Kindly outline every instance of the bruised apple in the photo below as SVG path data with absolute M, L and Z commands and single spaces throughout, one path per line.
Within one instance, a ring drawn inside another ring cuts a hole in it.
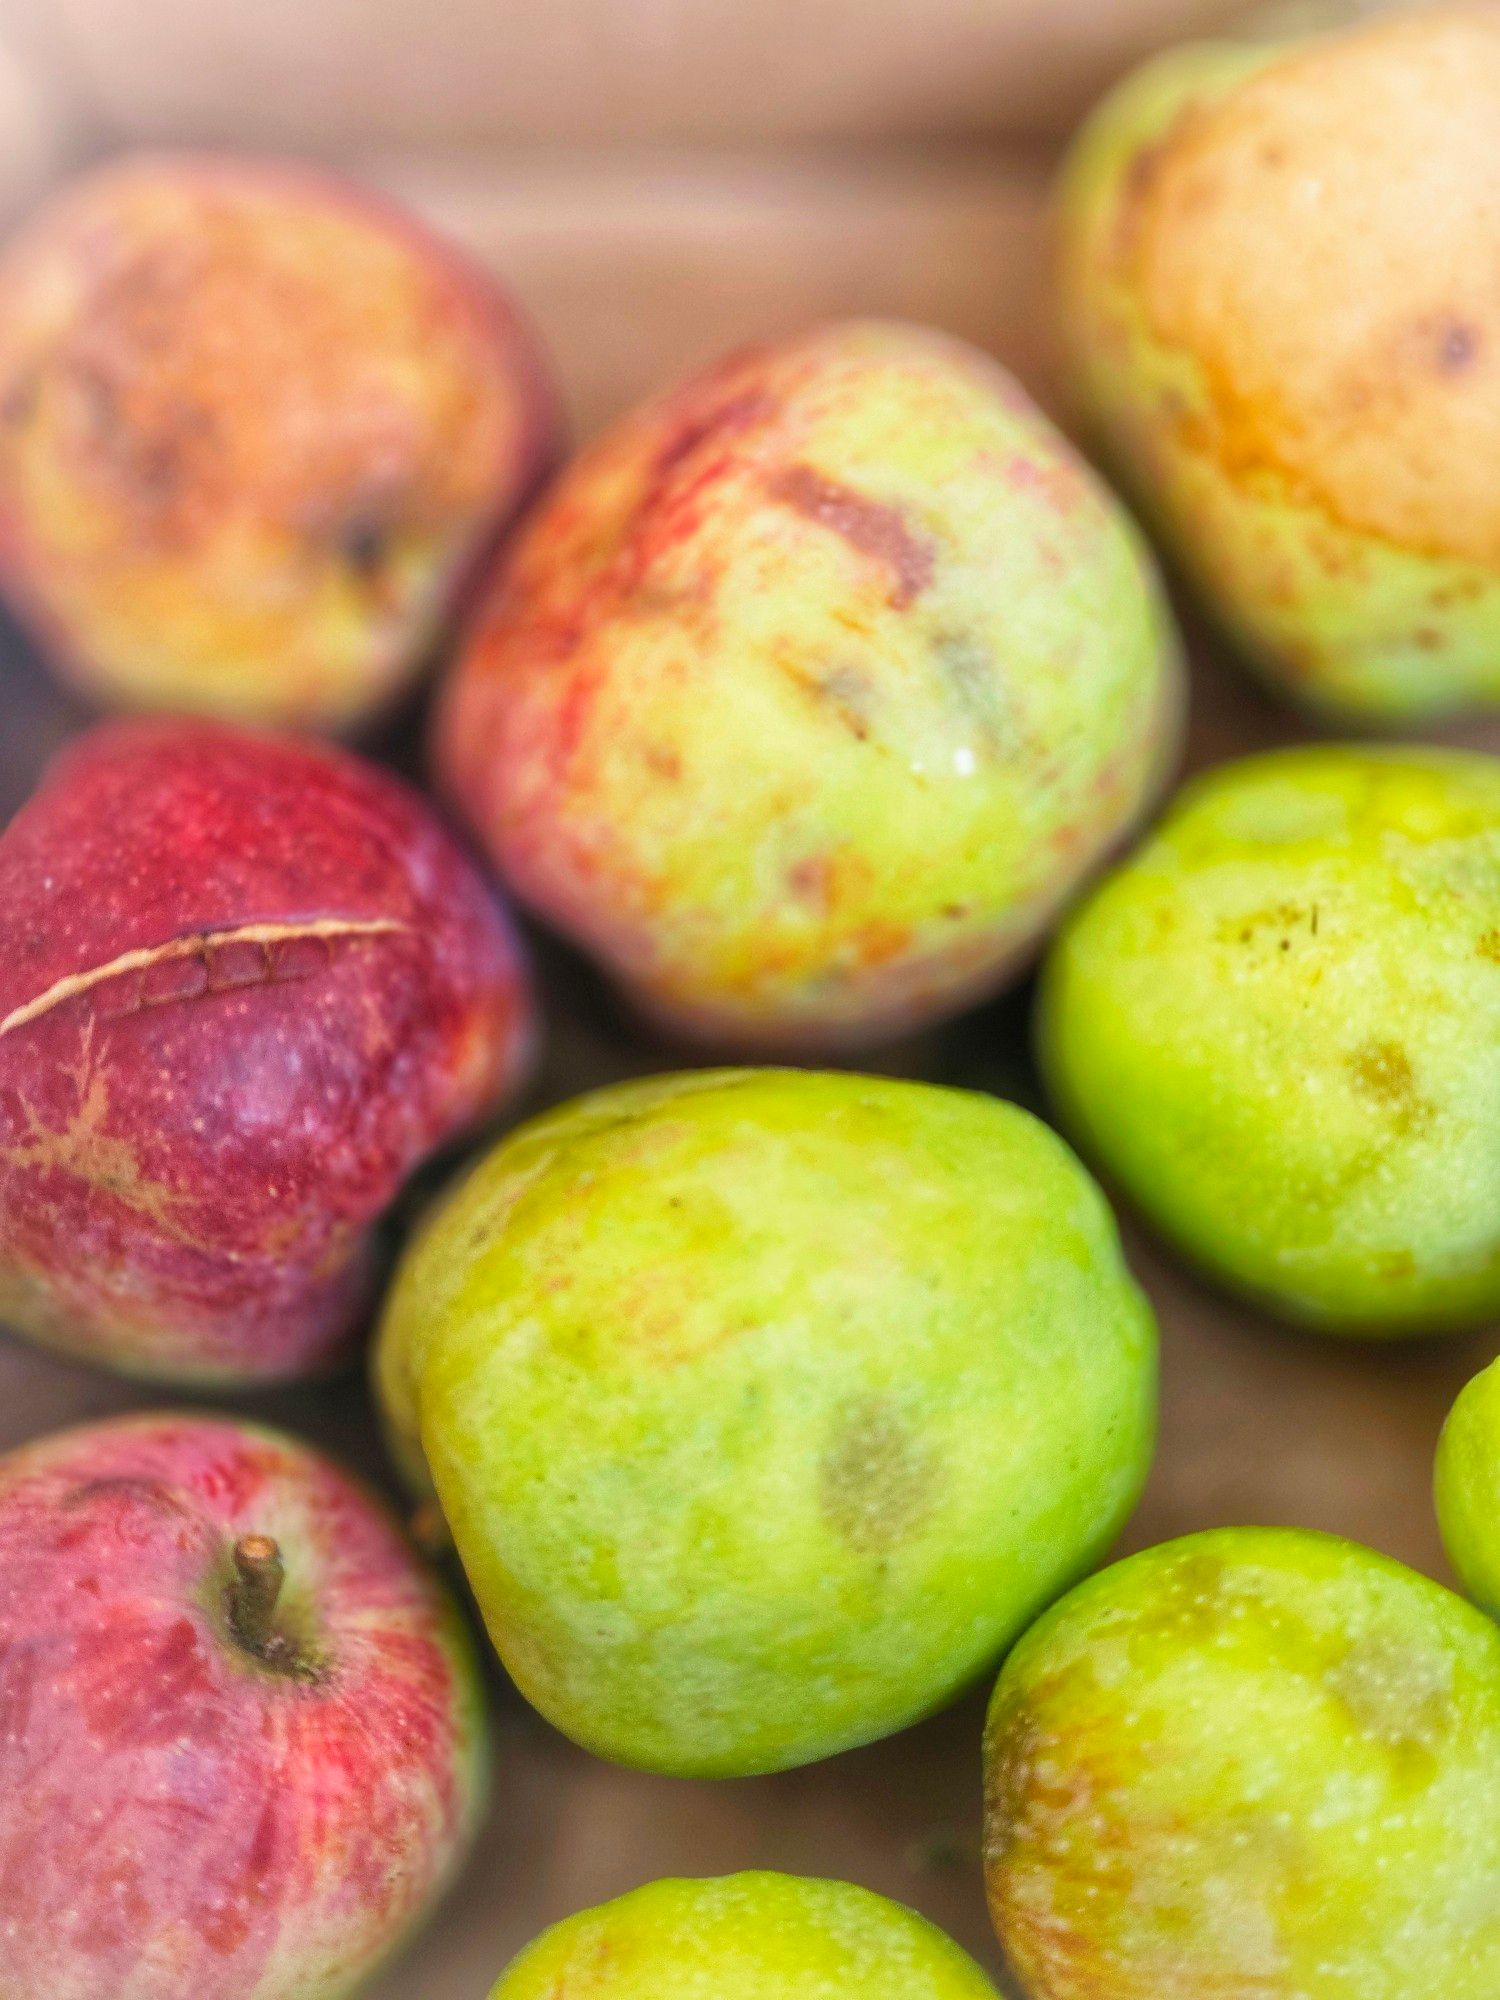
M 866 1044 L 959 1008 L 1016 974 L 1065 900 L 1150 801 L 1175 752 L 1180 691 L 1176 647 L 1149 560 L 1118 503 L 1006 374 L 974 349 L 915 326 L 839 323 L 735 357 L 624 418 L 565 473 L 515 546 L 444 692 L 436 749 L 437 771 L 520 897 L 601 960 L 639 1005 L 679 1032 L 728 1046 L 801 1048 Z
M 1154 1445 L 1156 1332 L 1150 1309 L 1128 1275 L 1108 1206 L 1061 1140 L 1019 1108 L 973 1093 L 851 1075 L 753 1069 L 675 1075 L 592 1093 L 513 1132 L 439 1206 L 406 1255 L 385 1311 L 376 1358 L 381 1399 L 405 1470 L 432 1483 L 496 1647 L 523 1694 L 576 1741 L 619 1762 L 687 1775 L 728 1776 L 803 1764 L 900 1729 L 954 1696 L 1111 1543 L 1140 1490 Z
M 1386 725 L 1500 704 L 1500 488 L 1490 472 L 1500 448 L 1500 306 L 1492 276 L 1500 260 L 1500 10 L 1477 5 L 1389 10 L 1384 18 L 1288 42 L 1203 40 L 1149 62 L 1108 98 L 1079 138 L 1061 190 L 1063 312 L 1084 396 L 1108 446 L 1225 624 L 1277 685 L 1327 713 Z
M 345 727 L 386 706 L 426 660 L 466 576 L 533 487 L 555 448 L 554 404 L 533 339 L 502 292 L 461 254 L 375 194 L 308 167 L 251 158 L 171 154 L 129 158 L 68 186 L 30 220 L 0 258 L 0 586 L 70 678 L 105 702 L 310 726 Z

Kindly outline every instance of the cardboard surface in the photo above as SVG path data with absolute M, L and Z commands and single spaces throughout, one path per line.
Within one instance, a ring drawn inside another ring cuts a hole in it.
M 967 157 L 898 165 L 723 162 L 699 176 L 668 160 L 637 181 L 592 182 L 585 163 L 534 166 L 526 195 L 494 167 L 385 162 L 383 172 L 517 277 L 562 357 L 571 401 L 585 426 L 702 352 L 834 310 L 918 311 L 987 343 L 1050 395 L 1039 167 Z M 894 1741 L 802 1772 L 738 1784 L 688 1784 L 615 1771 L 572 1749 L 531 1715 L 497 1678 L 498 1746 L 494 1808 L 480 1851 L 427 1937 L 370 1989 L 374 2000 L 482 2000 L 510 1953 L 546 1922 L 664 1872 L 713 1873 L 754 1865 L 849 1876 L 921 1907 L 991 1966 L 996 1960 L 978 1881 L 979 1697 Z M 1131 1228 L 1131 1255 L 1163 1318 L 1164 1435 L 1149 1493 L 1127 1536 L 1134 1547 L 1206 1525 L 1281 1521 L 1338 1530 L 1443 1575 L 1429 1495 L 1430 1458 L 1442 1416 L 1461 1383 L 1495 1350 L 1494 1337 L 1374 1351 L 1293 1338 L 1199 1285 Z M 616 1075 L 674 1067 L 683 1057 L 628 1030 L 602 987 L 566 953 L 542 950 L 551 1029 L 549 1061 L 531 1109 Z M 878 1058 L 878 1066 L 1036 1100 L 1027 1055 L 1024 992 Z M 161 1400 L 0 1339 L 0 1447 L 100 1412 Z M 46 755 L 83 718 L 7 631 L 0 659 L 0 819 L 21 801 Z M 1303 730 L 1206 644 L 1198 644 L 1191 761 L 1197 764 L 1297 737 Z M 358 1380 L 255 1400 L 251 1407 L 380 1471 L 380 1456 Z M 386 747 L 410 759 L 411 723 Z M 610 186 L 610 201 L 590 212 L 590 186 Z M 1468 737 L 1500 750 L 1500 729 Z

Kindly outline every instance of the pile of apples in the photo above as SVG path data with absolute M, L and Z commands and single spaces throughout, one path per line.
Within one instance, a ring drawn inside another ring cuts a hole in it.
M 557 404 L 534 335 L 492 281 L 381 200 L 310 169 L 201 155 L 127 159 L 67 188 L 0 253 L 0 586 L 49 659 L 100 703 L 135 710 L 68 743 L 0 841 L 0 1317 L 23 1336 L 158 1387 L 227 1396 L 347 1366 L 373 1319 L 373 1392 L 427 1543 L 449 1544 L 506 1670 L 543 1716 L 603 1758 L 703 1780 L 799 1766 L 904 1728 L 1003 1663 L 987 1730 L 986 1881 L 1006 1960 L 1030 2000 L 1495 2000 L 1500 1955 L 1500 1374 L 1470 1386 L 1443 1437 L 1438 1504 L 1469 1602 L 1361 1547 L 1287 1528 L 1196 1534 L 1092 1575 L 1131 1512 L 1154 1451 L 1158 1341 L 1099 1186 L 1051 1127 L 994 1097 L 830 1069 L 698 1066 L 596 1092 L 511 1128 L 542 1033 L 526 947 L 503 893 L 605 967 L 627 1005 L 707 1060 L 850 1058 L 980 1002 L 1040 964 L 1037 1054 L 1062 1130 L 1187 1257 L 1276 1317 L 1351 1340 L 1446 1332 L 1500 1316 L 1500 759 L 1389 738 L 1500 701 L 1500 13 L 1430 10 L 1294 41 L 1196 45 L 1127 79 L 1078 140 L 1059 199 L 1063 325 L 1093 436 L 1223 626 L 1271 683 L 1356 737 L 1225 765 L 1178 796 L 1128 854 L 1175 773 L 1187 688 L 1167 594 L 1124 504 L 999 366 L 933 330 L 852 320 L 739 353 L 627 415 L 561 470 Z M 178 1409 L 64 1431 L 0 1460 L 0 1993 L 23 2000 L 330 2000 L 355 1990 L 433 1906 L 476 1831 L 488 1774 L 483 1692 L 464 1618 L 382 1501 L 290 1435 Z M 765 1874 L 653 1885 L 547 1932 L 499 1979 L 498 2000 L 984 2000 L 986 1975 L 921 1919 L 854 1886 Z M 330 736 L 385 718 L 440 659 L 428 797 Z M 490 1148 L 428 1209 L 389 1270 L 392 1205 L 431 1162 L 484 1137 Z

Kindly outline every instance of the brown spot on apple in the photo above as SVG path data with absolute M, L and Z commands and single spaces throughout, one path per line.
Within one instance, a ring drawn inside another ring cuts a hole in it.
M 871 498 L 803 463 L 793 463 L 774 473 L 768 483 L 772 497 L 806 518 L 835 533 L 863 555 L 887 568 L 891 577 L 890 601 L 894 609 L 906 610 L 932 582 L 935 558 L 931 541 L 915 532 L 900 509 Z
M 932 1452 L 907 1419 L 884 1396 L 871 1396 L 858 1403 L 839 1420 L 821 1463 L 819 1481 L 821 1511 L 849 1547 L 859 1554 L 883 1554 L 915 1532 L 932 1512 L 939 1474 Z

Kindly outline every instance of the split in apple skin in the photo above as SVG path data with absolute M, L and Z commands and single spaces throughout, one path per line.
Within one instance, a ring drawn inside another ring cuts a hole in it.
M 537 1027 L 523 950 L 502 906 L 429 805 L 391 775 L 343 750 L 216 723 L 145 719 L 99 726 L 68 746 L 0 838 L 0 907 L 6 911 L 7 947 L 0 969 L 0 1319 L 45 1343 L 132 1375 L 228 1388 L 326 1371 L 346 1354 L 374 1290 L 375 1228 L 411 1173 L 436 1150 L 494 1113 L 528 1070 Z

